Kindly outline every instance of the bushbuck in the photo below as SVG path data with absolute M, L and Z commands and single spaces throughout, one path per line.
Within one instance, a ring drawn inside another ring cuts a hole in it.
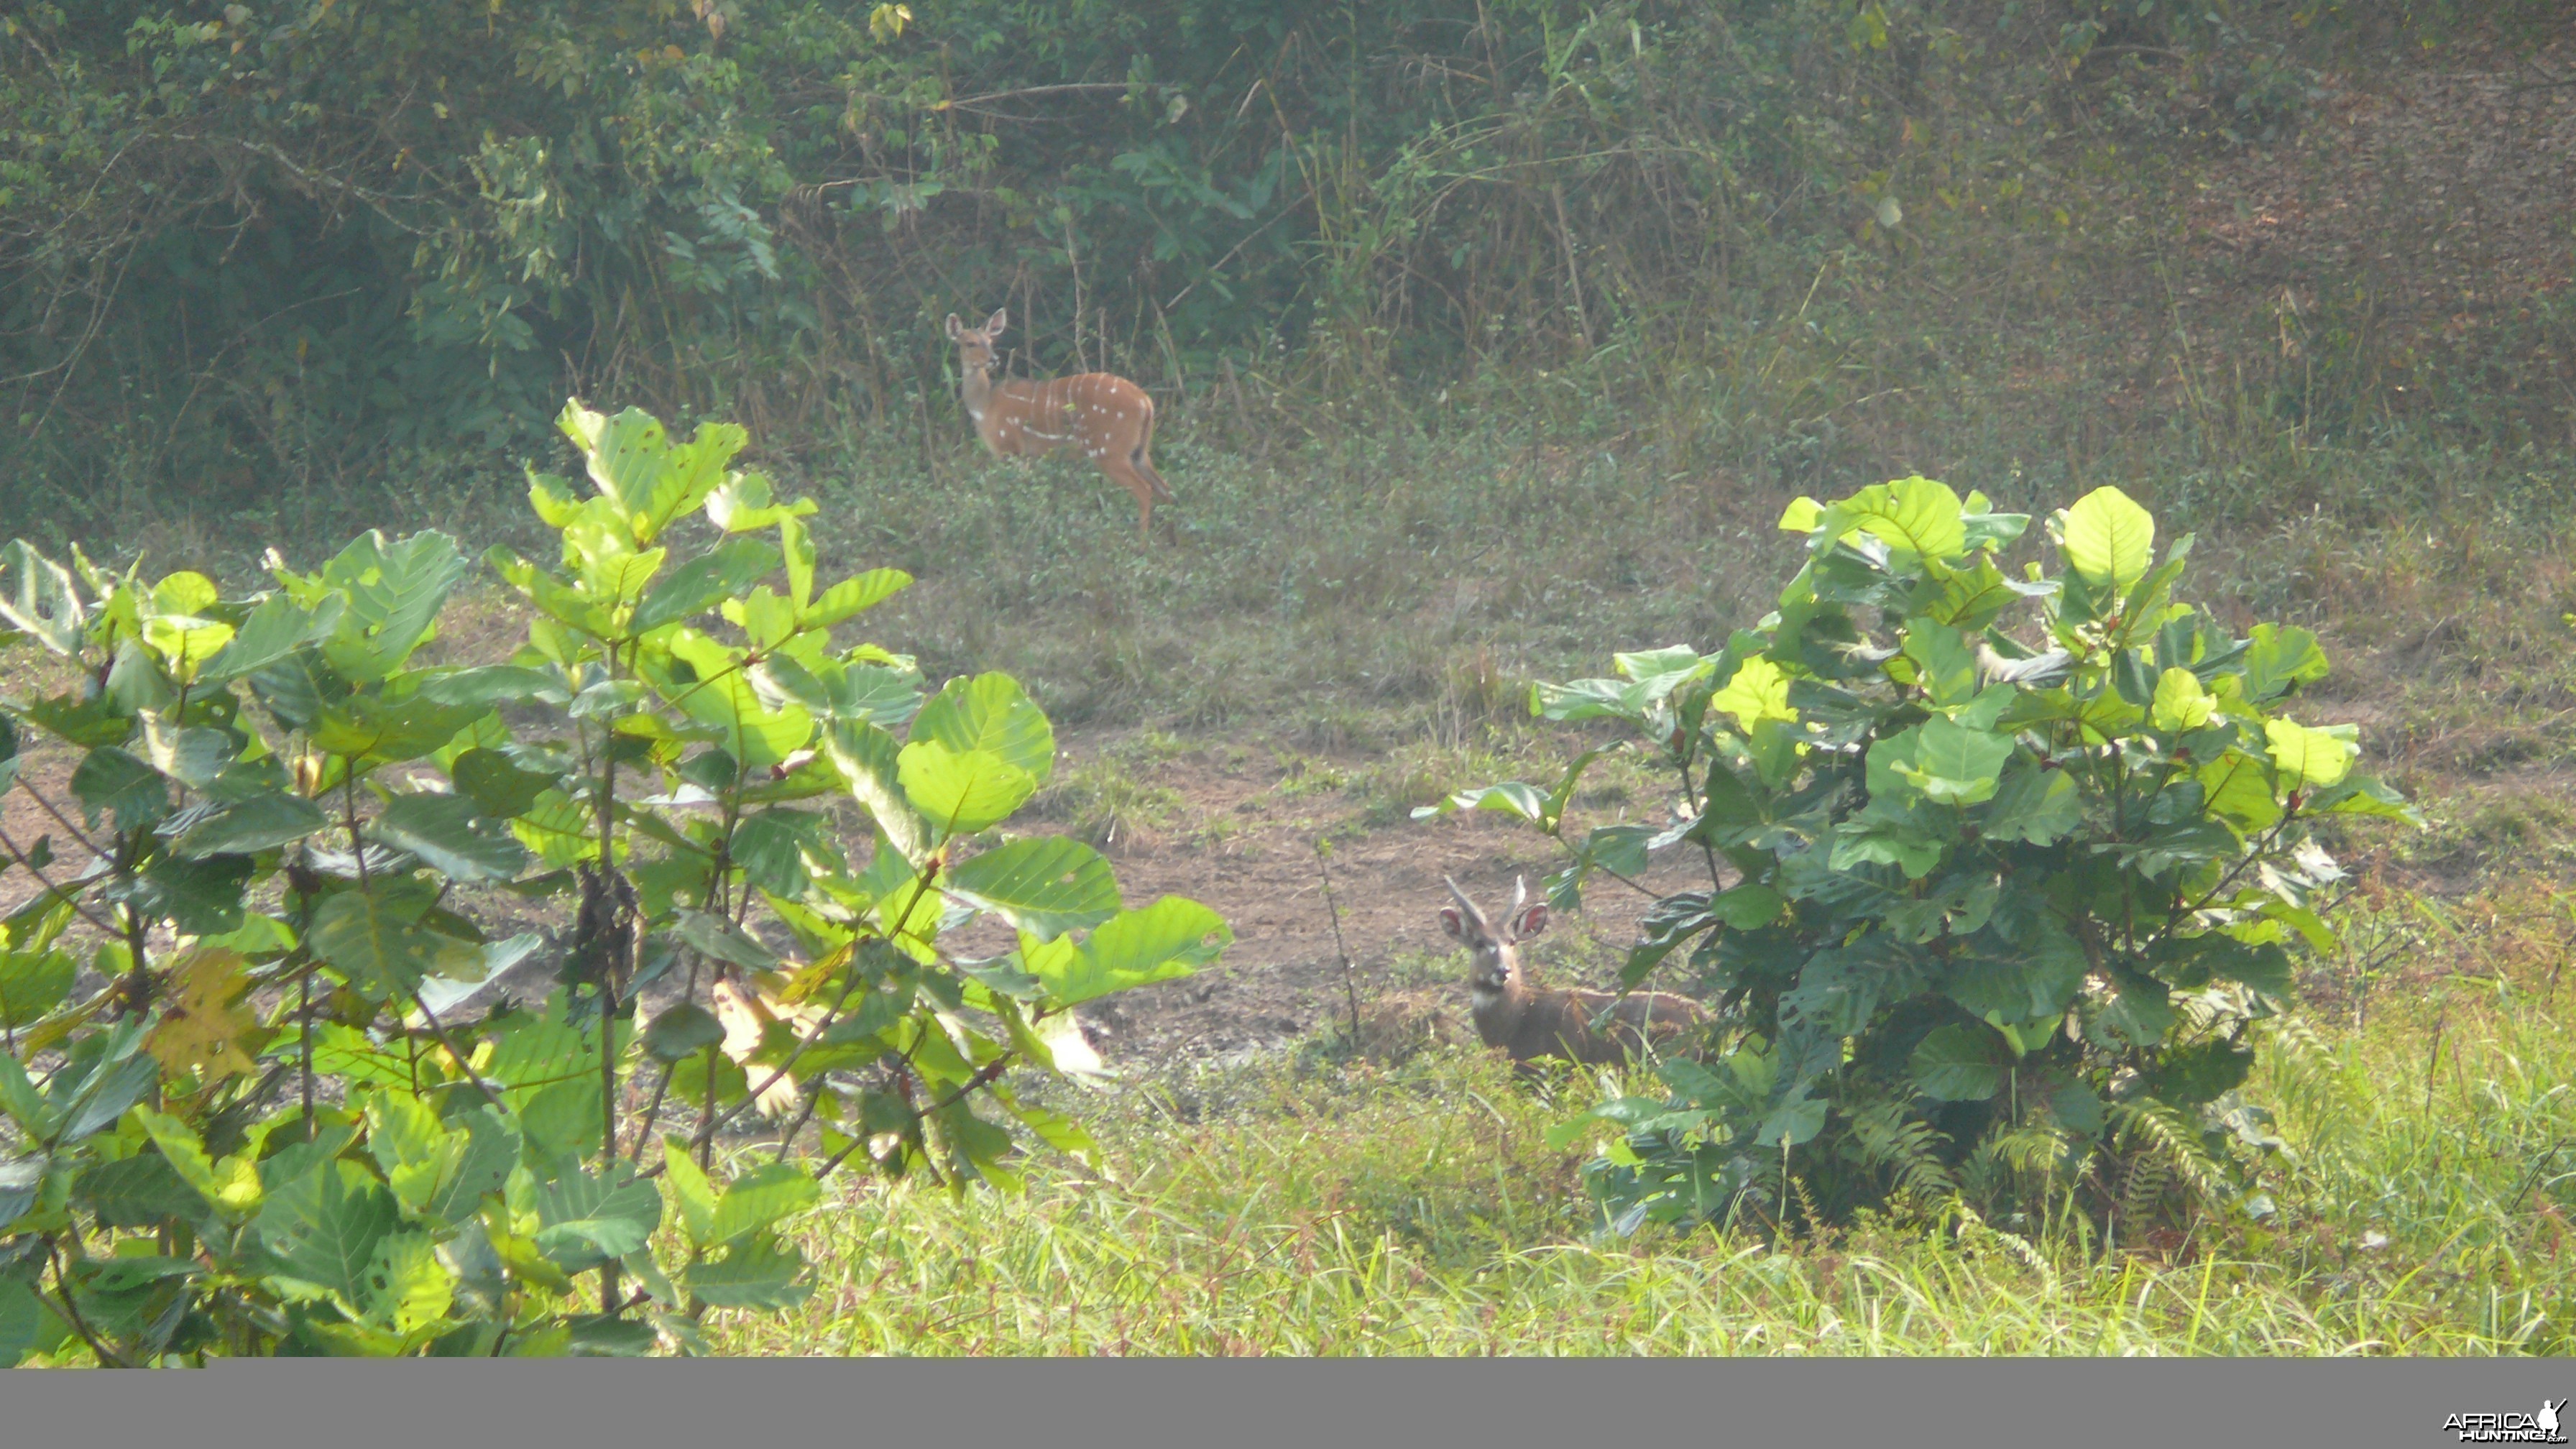
M 1008 325 L 1007 309 L 997 309 L 980 329 L 964 327 L 954 313 L 945 318 L 946 335 L 958 346 L 963 402 L 986 448 L 1004 459 L 1034 457 L 1065 449 L 1079 449 L 1094 465 L 1136 497 L 1140 511 L 1140 535 L 1150 539 L 1153 505 L 1173 497 L 1149 459 L 1156 414 L 1151 397 L 1137 384 L 1113 374 L 1093 372 L 1045 380 L 991 381 L 995 341 Z
M 1527 903 L 1526 879 L 1517 880 L 1513 904 L 1499 930 L 1454 882 L 1443 877 L 1458 904 L 1438 912 L 1444 931 L 1469 948 L 1472 1019 L 1485 1045 L 1504 1048 L 1524 1075 L 1537 1058 L 1556 1057 L 1587 1064 L 1619 1062 L 1640 1054 L 1642 1047 L 1689 1049 L 1697 1044 L 1681 1040 L 1706 1020 L 1699 1004 L 1669 993 L 1616 993 L 1536 987 L 1519 964 L 1517 945 L 1543 931 L 1550 915 L 1545 902 Z M 1608 1015 L 1600 1028 L 1592 1023 L 1606 1011 Z

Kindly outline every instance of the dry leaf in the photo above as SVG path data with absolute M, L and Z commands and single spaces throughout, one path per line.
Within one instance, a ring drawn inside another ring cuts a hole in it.
M 248 989 L 243 974 L 248 964 L 239 953 L 225 949 L 200 947 L 183 956 L 173 967 L 171 994 L 162 1018 L 144 1044 L 168 1074 L 194 1070 L 209 1084 L 255 1070 L 250 1050 L 263 1043 L 266 1033 L 240 999 Z
M 751 1059 L 761 1051 L 770 1022 L 786 1023 L 800 1038 L 811 1039 L 821 1028 L 826 1011 L 819 1004 L 789 1005 L 758 984 L 747 987 L 720 979 L 711 988 L 712 1009 L 725 1033 L 723 1049 L 744 1071 L 754 1084 L 769 1083 L 754 1105 L 764 1114 L 779 1117 L 796 1106 L 800 1099 L 800 1087 L 793 1073 L 777 1074 L 774 1067 L 755 1065 Z

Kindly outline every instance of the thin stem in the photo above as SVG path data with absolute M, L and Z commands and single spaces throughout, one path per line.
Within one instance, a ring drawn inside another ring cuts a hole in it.
M 88 1324 L 78 1308 L 73 1292 L 67 1280 L 56 1242 L 49 1236 L 45 1239 L 48 1259 L 55 1276 L 57 1294 L 64 1309 L 66 1319 L 104 1365 L 111 1367 L 124 1368 L 133 1366 L 128 1360 L 108 1347 Z
M 442 1047 L 485 1101 L 495 1108 L 504 1110 L 500 1101 L 473 1068 L 467 1055 L 459 1051 L 443 1026 L 433 1012 L 415 991 L 413 1001 Z
M 36 801 L 39 806 L 76 841 L 95 856 L 105 857 L 108 853 L 97 846 L 28 780 L 21 778 L 16 782 L 23 791 Z
M 308 957 L 300 979 L 301 999 L 299 1007 L 301 1095 L 302 1114 L 308 1143 L 317 1139 L 316 1092 L 313 1046 L 314 1005 L 312 987 L 318 964 Z
M 103 934 L 112 938 L 119 934 L 115 927 L 90 911 L 69 890 L 50 881 L 4 831 L 0 831 L 0 850 L 5 850 L 14 863 L 30 872 L 46 892 L 70 905 L 76 914 Z
M 1341 928 L 1337 905 L 1333 897 L 1329 869 L 1329 843 L 1319 840 L 1317 853 L 1323 893 L 1342 969 L 1350 1017 L 1350 1038 L 1353 1050 L 1358 1051 L 1360 1037 L 1360 1014 L 1352 963 Z
M 633 970 L 632 892 L 628 893 L 628 912 L 620 914 L 612 882 L 622 883 L 614 867 L 613 838 L 617 759 L 612 740 L 605 749 L 598 813 L 600 848 L 599 890 L 610 899 L 604 911 L 625 938 L 620 942 L 598 942 L 598 989 L 601 1025 L 602 1170 L 617 1157 L 617 1055 L 614 1042 L 619 996 L 616 952 L 626 952 L 628 970 Z M 619 1266 L 613 1258 L 601 1266 L 600 1301 L 602 1314 L 615 1314 L 619 1292 Z M 607 651 L 609 674 L 615 678 L 616 650 L 612 644 Z
M 924 1122 L 995 1080 L 1006 1070 L 1018 1049 L 1009 1048 L 983 1067 L 951 1093 L 926 1109 L 917 1110 L 914 1114 L 916 1124 Z M 851 1142 L 825 1160 L 813 1174 L 818 1181 L 826 1176 L 863 1143 L 865 1137 L 854 1137 Z
M 717 1058 L 721 1043 L 710 1043 L 707 1048 L 706 1093 L 702 1116 L 702 1126 L 696 1146 L 700 1169 L 704 1172 L 711 1164 L 718 1078 Z
M 642 1153 L 652 1134 L 668 1092 L 676 1063 L 666 1066 L 646 1113 L 641 1127 L 635 1135 L 630 1160 L 640 1166 Z M 690 954 L 690 964 L 682 1000 L 693 1004 L 702 957 L 693 950 Z

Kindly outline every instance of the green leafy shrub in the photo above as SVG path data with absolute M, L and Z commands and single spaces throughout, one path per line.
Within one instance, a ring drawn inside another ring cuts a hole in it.
M 1004 675 L 957 680 L 927 698 L 909 660 L 830 632 L 911 582 L 890 569 L 818 586 L 806 501 L 774 502 L 765 478 L 729 468 L 743 430 L 712 424 L 682 445 L 641 412 L 608 418 L 571 405 L 561 422 L 586 459 L 589 489 L 537 475 L 530 496 L 563 543 L 559 567 L 496 552 L 492 563 L 534 606 L 527 645 L 507 664 L 420 664 L 446 598 L 472 566 L 445 534 L 362 538 L 309 575 L 271 558 L 277 589 L 235 600 L 191 572 L 148 583 L 10 545 L 0 619 L 82 671 L 64 695 L 0 700 L 0 786 L 26 792 L 51 828 L 0 848 L 35 893 L 0 930 L 0 1365 L 37 1353 L 137 1365 L 228 1354 L 621 1353 L 696 1346 L 705 1309 L 779 1309 L 803 1296 L 802 1259 L 777 1233 L 845 1160 L 965 1184 L 1013 1180 L 1008 1115 L 1060 1149 L 1089 1149 L 1079 1126 L 1012 1094 L 1011 1066 L 1049 1068 L 1072 1004 L 1206 962 L 1229 937 L 1212 911 L 1176 897 L 1127 911 L 1106 861 L 1077 842 L 993 836 L 1049 775 L 1055 751 L 1046 716 Z M 535 935 L 492 941 L 464 913 L 495 891 L 567 903 L 574 918 L 549 1002 L 460 1019 L 473 986 L 538 949 Z M 777 1155 L 731 1178 L 711 1172 L 719 1129 L 750 1112 L 777 1121 Z M 942 938 L 988 913 L 1017 928 L 1019 948 L 997 961 L 959 962 Z M 66 787 L 39 788 L 23 767 L 31 737 L 76 753 Z M 855 796 L 873 849 L 856 865 L 824 800 Z M 638 995 L 676 980 L 679 999 L 636 1032 Z M 80 926 L 102 988 L 76 993 Z M 714 529 L 704 546 L 682 546 L 678 523 L 700 513 Z M 675 1273 L 653 1247 L 668 1216 L 681 1244 Z M 694 1130 L 656 1139 L 666 1108 L 684 1106 Z M 820 1164 L 791 1156 L 805 1126 L 819 1126 Z
M 1911 1199 L 2040 1213 L 2077 1188 L 2099 1213 L 2147 1214 L 2181 1191 L 2261 1213 L 2246 1165 L 2276 1144 L 2263 1110 L 2237 1094 L 2255 1055 L 2254 1030 L 2291 992 L 2291 947 L 2332 942 L 2314 893 L 2341 873 L 2314 836 L 2325 816 L 2413 813 L 2390 789 L 2355 771 L 2355 731 L 2297 724 L 2283 708 L 2328 662 L 2308 631 L 2259 625 L 2241 639 L 2174 595 L 2192 539 L 2155 554 L 2153 518 L 2116 489 L 2099 489 L 2049 520 L 2063 573 L 2010 576 L 1998 560 L 2029 522 L 1917 476 L 1868 488 L 1828 507 L 1800 498 L 1781 525 L 1806 537 L 1808 557 L 1772 615 L 1710 655 L 1685 647 L 1617 656 L 1619 677 L 1534 687 L 1532 710 L 1553 720 L 1622 722 L 1675 787 L 1670 825 L 1619 823 L 1568 836 L 1563 812 L 1595 749 L 1547 792 L 1517 781 L 1466 792 L 1421 813 L 1481 807 L 1523 816 L 1567 847 L 1570 862 L 1546 884 L 1562 908 L 1596 871 L 1636 877 L 1656 852 L 1678 849 L 1707 866 L 1708 886 L 1659 898 L 1624 969 L 1631 987 L 1669 958 L 1685 958 L 1725 1017 L 1707 1060 L 1662 1063 L 1668 1099 L 1619 1098 L 1565 1129 L 1570 1142 L 1603 1121 L 1627 1130 L 1587 1172 L 1612 1222 L 1825 1216 Z

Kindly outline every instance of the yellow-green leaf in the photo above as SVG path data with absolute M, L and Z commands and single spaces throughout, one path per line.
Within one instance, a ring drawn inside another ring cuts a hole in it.
M 2208 723 L 2217 711 L 2217 700 L 2189 669 L 2169 666 L 2159 677 L 2153 700 L 2152 715 L 2155 728 L 2176 733 L 2197 729 Z
M 2333 786 L 2344 778 L 2358 752 L 2357 729 L 2350 725 L 2321 728 L 2305 726 L 2289 720 L 2277 719 L 2266 722 L 2266 734 L 2270 754 L 2285 778 L 2307 787 Z
M 2061 545 L 2070 568 L 2089 582 L 2127 590 L 2145 575 L 2152 561 L 2155 525 L 2151 515 L 2116 487 L 2104 486 L 2087 495 L 2060 515 Z
M 1796 721 L 1797 715 L 1788 702 L 1789 681 L 1784 671 L 1770 661 L 1759 657 L 1746 660 L 1712 699 L 1712 706 L 1733 716 L 1748 735 L 1764 720 Z

